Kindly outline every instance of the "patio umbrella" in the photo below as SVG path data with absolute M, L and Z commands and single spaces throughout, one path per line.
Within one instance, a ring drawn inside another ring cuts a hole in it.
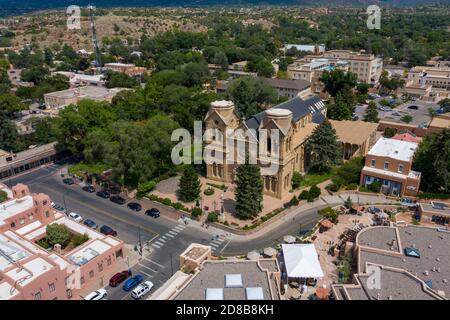
M 264 255 L 271 257 L 276 256 L 277 252 L 277 250 L 273 248 L 269 247 L 263 250 Z
M 252 251 L 248 253 L 246 257 L 247 257 L 248 260 L 258 260 L 260 258 L 260 254 L 259 253 L 255 251 Z
M 296 242 L 296 238 L 294 236 L 290 235 L 285 235 L 287 236 L 284 236 L 283 240 L 285 241 L 283 242 L 290 243 L 294 243 Z

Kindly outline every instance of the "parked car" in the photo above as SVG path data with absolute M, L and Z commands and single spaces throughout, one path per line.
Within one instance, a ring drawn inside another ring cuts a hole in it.
M 62 180 L 64 184 L 71 185 L 75 184 L 74 183 L 74 180 L 71 178 L 66 178 Z
M 411 105 L 407 107 L 409 108 L 407 109 L 418 110 L 419 107 L 415 105 Z
M 102 198 L 107 199 L 111 196 L 110 195 L 107 191 L 102 190 L 104 191 L 100 191 L 96 193 L 96 195 Z
M 101 300 L 107 297 L 107 291 L 104 289 L 99 289 L 97 290 L 92 292 L 84 297 L 84 300 Z
M 88 227 L 93 229 L 97 229 L 98 225 L 92 220 L 91 219 L 87 219 L 82 223 L 87 226 L 88 226 Z
M 147 210 L 146 209 L 145 214 L 151 217 L 157 218 L 160 217 L 160 212 L 159 210 L 155 208 L 152 208 Z
M 389 107 L 385 106 L 381 106 L 377 108 L 381 111 L 391 111 L 393 110 Z
M 83 221 L 82 217 L 77 213 L 73 212 L 70 212 L 68 216 L 69 216 L 69 218 L 75 221 L 80 223 L 81 222 Z
M 126 203 L 126 200 L 122 197 L 118 195 L 114 195 L 110 197 L 110 201 L 111 201 L 117 204 L 122 205 Z
M 142 210 L 142 206 L 139 203 L 135 202 L 132 202 L 128 203 L 127 207 L 132 210 L 137 211 L 137 212 Z
M 139 299 L 148 293 L 153 288 L 154 284 L 150 281 L 145 281 L 145 282 L 139 285 L 135 288 L 133 290 L 131 294 L 131 296 L 135 299 Z
M 400 201 L 400 203 L 404 206 L 408 207 L 409 208 L 413 208 L 419 206 L 412 200 L 414 199 L 408 198 L 402 198 Z
M 110 227 L 106 225 L 104 225 L 100 228 L 100 232 L 105 235 L 117 236 L 117 232 L 113 229 Z
M 396 111 L 394 113 L 393 111 L 391 115 L 394 116 L 401 116 L 401 114 Z
M 143 281 L 143 277 L 141 275 L 138 275 L 134 276 L 125 281 L 123 288 L 124 291 L 130 291 L 137 286 Z
M 95 192 L 95 188 L 91 185 L 87 185 L 83 187 L 82 190 L 87 192 L 91 193 Z
M 65 208 L 61 205 L 57 203 L 53 202 L 51 202 L 52 207 L 56 210 L 63 212 L 65 211 Z
M 109 285 L 112 287 L 116 287 L 131 276 L 132 276 L 132 274 L 131 270 L 127 270 L 115 274 L 115 275 L 110 278 Z

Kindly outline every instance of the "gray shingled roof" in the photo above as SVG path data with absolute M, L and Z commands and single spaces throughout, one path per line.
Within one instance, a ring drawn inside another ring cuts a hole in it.
M 314 123 L 321 124 L 325 120 L 325 116 L 320 112 L 326 107 L 322 101 L 319 96 L 314 95 L 310 98 L 304 100 L 299 97 L 298 96 L 280 104 L 273 107 L 270 109 L 283 109 L 290 110 L 293 115 L 293 120 L 295 123 L 310 113 L 312 114 L 312 119 Z M 266 110 L 259 113 L 246 120 L 246 124 L 249 129 L 253 129 L 257 130 L 260 124 L 263 120 L 265 116 Z

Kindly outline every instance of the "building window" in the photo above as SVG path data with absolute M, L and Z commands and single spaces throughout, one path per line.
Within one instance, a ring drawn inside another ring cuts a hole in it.
M 50 216 L 50 215 L 49 211 L 46 211 L 45 214 L 48 219 Z
M 85 283 L 85 280 L 83 275 L 81 278 L 80 276 L 80 283 L 81 285 Z
M 403 173 L 403 166 L 404 165 L 400 164 L 398 170 L 399 173 Z
M 103 271 L 103 264 L 99 264 L 98 267 L 98 271 L 101 272 Z
M 16 226 L 14 222 L 13 222 L 10 224 L 11 228 L 15 228 Z
M 50 283 L 49 286 L 49 290 L 50 292 L 54 292 L 55 290 L 55 284 L 54 283 Z
M 89 273 L 89 277 L 92 278 L 94 277 L 94 272 L 92 269 Z
M 112 262 L 111 259 L 111 257 L 108 257 L 107 261 L 107 265 L 110 266 Z
M 33 214 L 30 214 L 29 216 L 29 220 L 33 220 L 34 218 Z
M 19 222 L 22 226 L 25 222 L 25 217 L 24 219 L 23 217 L 19 219 Z
M 42 298 L 41 293 L 39 292 L 37 292 L 34 297 L 35 297 L 35 300 L 41 300 Z
M 43 203 L 43 205 L 47 205 L 47 200 L 44 200 Z
M 386 162 L 384 164 L 384 170 L 388 170 L 389 168 L 389 164 L 390 163 Z

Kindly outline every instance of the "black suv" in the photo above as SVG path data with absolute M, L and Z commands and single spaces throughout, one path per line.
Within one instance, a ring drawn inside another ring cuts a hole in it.
M 126 200 L 122 197 L 118 195 L 114 195 L 110 197 L 110 201 L 111 201 L 117 204 L 121 205 L 125 204 Z
M 154 208 L 151 209 L 147 210 L 146 210 L 145 214 L 151 217 L 157 218 L 160 217 L 160 211 L 158 209 Z
M 66 178 L 62 180 L 64 184 L 71 185 L 75 184 L 74 183 L 74 180 L 71 178 Z
M 106 225 L 104 225 L 100 228 L 100 232 L 105 235 L 117 236 L 117 232 L 110 227 Z
M 104 191 L 100 191 L 96 193 L 96 195 L 102 198 L 107 199 L 111 196 L 110 195 L 107 191 L 102 190 Z
M 91 193 L 95 192 L 95 188 L 91 185 L 86 185 L 88 186 L 85 186 L 81 189 L 84 191 Z
M 137 212 L 142 210 L 142 206 L 139 203 L 135 202 L 132 202 L 128 203 L 127 207 L 132 210 L 137 211 Z

